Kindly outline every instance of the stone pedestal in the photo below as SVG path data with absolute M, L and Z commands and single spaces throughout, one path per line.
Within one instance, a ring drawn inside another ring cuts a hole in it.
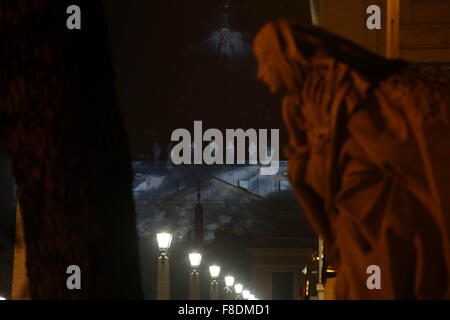
M 232 289 L 226 288 L 225 293 L 225 300 L 233 300 L 234 296 L 233 298 L 233 293 Z
M 165 256 L 159 256 L 157 263 L 157 285 L 156 300 L 170 300 L 170 274 L 169 261 L 169 257 Z
M 190 273 L 189 288 L 189 300 L 200 300 L 200 282 L 199 273 L 197 272 L 192 272 Z
M 210 300 L 218 300 L 220 299 L 219 294 L 219 285 L 217 281 L 212 281 L 210 287 Z

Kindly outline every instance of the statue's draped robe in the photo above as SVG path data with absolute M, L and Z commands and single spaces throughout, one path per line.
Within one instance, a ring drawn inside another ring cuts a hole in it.
M 448 121 L 450 87 L 446 81 L 424 74 L 411 66 L 379 83 L 371 83 L 345 65 L 331 58 L 312 58 L 313 67 L 302 88 L 285 99 L 283 114 L 291 139 L 285 151 L 290 160 L 288 174 L 300 201 L 304 202 L 305 185 L 311 188 L 323 204 L 324 214 L 308 210 L 305 204 L 305 210 L 316 231 L 325 236 L 329 260 L 339 269 L 335 291 L 337 299 L 450 298 L 450 238 L 450 129 Z M 369 290 L 366 283 L 371 274 L 366 273 L 370 265 L 379 265 L 381 272 L 381 290 Z

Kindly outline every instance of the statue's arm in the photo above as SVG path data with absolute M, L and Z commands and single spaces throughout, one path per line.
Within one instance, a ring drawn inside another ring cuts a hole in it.
M 391 178 L 411 192 L 426 205 L 430 203 L 431 197 L 427 177 L 424 169 L 421 152 L 413 134 L 406 124 L 402 124 L 398 118 L 395 123 L 397 127 L 403 127 L 405 137 L 402 138 L 392 130 L 393 126 L 389 125 L 393 120 L 369 108 L 356 112 L 349 121 L 347 125 L 348 131 L 366 153 L 376 167 L 382 169 L 386 176 Z
M 309 146 L 307 142 L 306 134 L 302 129 L 303 125 L 303 121 L 300 109 L 298 97 L 293 96 L 288 96 L 283 100 L 282 113 L 284 122 L 288 130 L 290 138 L 289 145 L 284 148 L 284 152 L 288 157 L 289 161 L 288 170 L 288 176 L 297 198 L 306 214 L 308 219 L 317 233 L 323 235 L 326 241 L 331 240 L 331 233 L 328 218 L 325 209 L 324 201 L 305 181 L 305 173 L 307 164 L 309 157 Z

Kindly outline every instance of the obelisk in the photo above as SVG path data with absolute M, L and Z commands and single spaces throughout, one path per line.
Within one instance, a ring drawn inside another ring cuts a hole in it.
M 194 242 L 196 246 L 201 246 L 201 245 L 203 241 L 203 210 L 202 206 L 200 202 L 201 198 L 200 187 L 200 183 L 198 183 L 198 195 L 197 193 L 198 202 L 195 207 L 194 228 Z

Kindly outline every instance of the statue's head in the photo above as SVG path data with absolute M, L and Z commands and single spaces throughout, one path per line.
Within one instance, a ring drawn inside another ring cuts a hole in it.
M 283 90 L 291 91 L 295 90 L 296 86 L 300 84 L 302 76 L 305 72 L 303 69 L 307 67 L 307 63 L 302 55 L 298 50 L 296 45 L 291 21 L 282 20 L 268 23 L 261 29 L 255 38 L 254 43 L 254 52 L 258 61 L 258 79 L 263 81 L 268 85 L 272 92 L 278 92 Z
M 351 70 L 370 82 L 379 81 L 398 71 L 406 65 L 403 61 L 389 60 L 370 52 L 356 44 L 322 29 L 303 22 L 292 20 L 279 20 L 267 23 L 257 34 L 254 41 L 254 52 L 258 61 L 258 78 L 266 83 L 270 88 L 272 92 L 287 91 L 292 93 L 300 91 L 306 79 L 313 69 L 319 66 L 330 65 L 336 63 L 346 64 Z

